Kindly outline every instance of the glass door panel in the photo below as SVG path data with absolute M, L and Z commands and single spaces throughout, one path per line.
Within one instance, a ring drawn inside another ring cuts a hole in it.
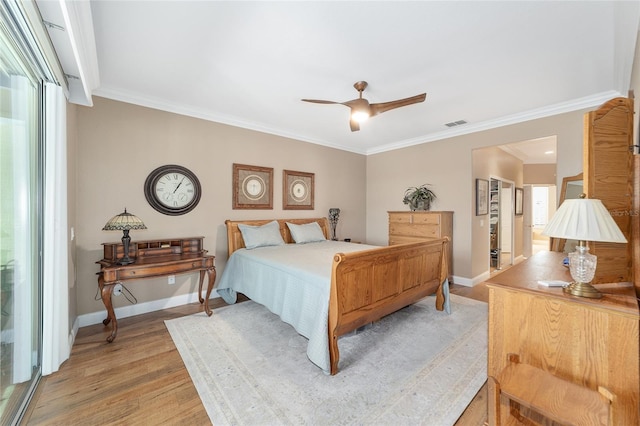
M 41 82 L 30 73 L 27 63 L 14 43 L 5 25 L 0 25 L 0 289 L 0 424 L 13 424 L 23 412 L 41 373 L 41 219 L 39 214 L 41 193 L 41 163 L 39 126 L 40 120 Z

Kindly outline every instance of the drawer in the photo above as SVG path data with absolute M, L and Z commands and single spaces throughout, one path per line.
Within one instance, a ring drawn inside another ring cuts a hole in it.
M 415 224 L 419 225 L 423 224 L 427 224 L 440 225 L 440 214 L 422 213 L 410 212 L 405 213 L 396 213 L 389 215 L 389 223 L 400 223 Z
M 441 230 L 439 225 L 431 224 L 419 224 L 421 225 L 402 223 L 389 223 L 389 235 L 410 236 L 429 238 L 441 238 Z
M 130 267 L 126 268 L 110 268 L 103 271 L 105 282 L 133 279 L 139 279 L 160 276 L 172 275 L 189 272 L 195 272 L 201 269 L 206 269 L 213 266 L 213 257 L 204 258 L 184 261 L 176 263 L 156 264 L 158 265 L 150 264 L 134 268 Z

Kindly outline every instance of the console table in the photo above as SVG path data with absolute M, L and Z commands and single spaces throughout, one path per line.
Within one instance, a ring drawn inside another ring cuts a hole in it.
M 134 263 L 126 265 L 120 265 L 116 263 L 124 254 L 124 249 L 122 243 L 103 243 L 104 258 L 96 263 L 100 265 L 100 271 L 98 275 L 98 284 L 103 302 L 107 311 L 107 317 L 103 322 L 104 326 L 112 322 L 112 332 L 107 338 L 107 342 L 113 342 L 117 334 L 117 322 L 111 299 L 114 287 L 120 282 L 131 280 L 166 276 L 198 271 L 200 272 L 198 295 L 200 303 L 204 303 L 204 310 L 208 316 L 212 316 L 212 311 L 209 307 L 209 298 L 214 285 L 216 274 L 214 263 L 215 256 L 207 255 L 207 250 L 203 249 L 203 237 L 189 237 L 191 238 L 168 239 L 131 242 L 129 249 L 129 256 L 135 259 Z M 208 284 L 205 298 L 201 297 L 205 274 L 208 275 Z
M 564 294 L 561 287 L 548 287 L 538 284 L 538 280 L 553 280 L 572 281 L 568 269 L 562 265 L 563 253 L 544 251 L 490 279 L 487 283 L 489 291 L 488 391 L 489 399 L 488 410 L 489 424 L 521 424 L 516 417 L 521 416 L 533 420 L 535 424 L 544 422 L 538 417 L 552 418 L 558 409 L 565 415 L 574 414 L 582 419 L 595 411 L 587 398 L 570 398 L 578 387 L 588 396 L 603 388 L 613 394 L 609 411 L 616 425 L 639 425 L 639 332 L 640 316 L 634 288 L 631 283 L 595 284 L 604 294 L 601 299 L 589 299 Z M 524 376 L 512 377 L 518 370 L 525 371 Z M 588 421 L 578 421 L 574 424 L 595 424 Z M 522 411 L 514 407 L 513 395 Z M 501 396 L 501 385 L 506 390 Z

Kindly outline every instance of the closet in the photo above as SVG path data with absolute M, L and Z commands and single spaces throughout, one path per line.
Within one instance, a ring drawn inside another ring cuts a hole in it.
M 490 232 L 490 267 L 499 270 L 501 269 L 501 255 L 500 232 L 500 195 L 502 187 L 501 181 L 493 178 L 490 181 L 489 210 Z

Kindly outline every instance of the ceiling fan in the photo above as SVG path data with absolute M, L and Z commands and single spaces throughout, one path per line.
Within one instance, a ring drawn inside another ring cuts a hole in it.
M 351 109 L 350 122 L 351 131 L 356 131 L 360 130 L 360 122 L 389 110 L 417 103 L 423 102 L 426 97 L 426 93 L 398 100 L 380 103 L 371 103 L 366 99 L 362 98 L 362 94 L 368 84 L 366 81 L 359 81 L 354 84 L 354 88 L 359 92 L 359 97 L 350 101 L 340 102 L 324 100 L 308 99 L 302 99 L 302 101 L 307 102 L 325 104 L 339 104 L 347 106 Z

